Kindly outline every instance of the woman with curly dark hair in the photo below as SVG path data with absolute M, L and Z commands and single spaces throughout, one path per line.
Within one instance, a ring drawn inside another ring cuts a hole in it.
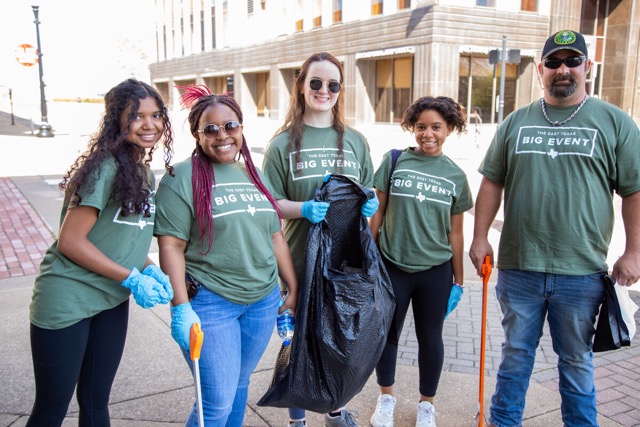
M 190 109 L 188 120 L 196 145 L 191 157 L 175 165 L 175 177 L 166 173 L 159 185 L 157 197 L 157 214 L 154 234 L 158 237 L 161 265 L 170 277 L 173 289 L 171 332 L 191 368 L 192 363 L 189 353 L 190 329 L 194 323 L 199 323 L 204 334 L 199 365 L 205 425 L 241 427 L 244 419 L 250 376 L 267 347 L 276 321 L 280 299 L 278 275 L 290 290 L 280 310 L 295 309 L 297 297 L 297 283 L 288 246 L 281 230 L 279 208 L 254 164 L 243 131 L 243 116 L 239 106 L 231 96 L 212 94 L 205 85 L 178 87 L 185 91 L 180 98 L 183 106 Z M 195 404 L 185 425 L 197 425 L 198 413 Z M 195 295 L 187 292 L 187 286 L 196 291 Z
M 96 135 L 91 138 L 87 151 L 78 158 L 65 175 L 60 185 L 65 192 L 59 236 L 46 253 L 36 278 L 30 310 L 32 355 L 36 385 L 36 398 L 27 426 L 61 426 L 76 385 L 80 425 L 109 425 L 108 407 L 110 390 L 123 353 L 128 322 L 128 303 L 130 294 L 143 309 L 169 302 L 173 295 L 169 279 L 147 256 L 153 235 L 155 181 L 149 165 L 158 142 L 164 138 L 166 168 L 171 171 L 172 132 L 165 105 L 157 91 L 148 84 L 130 78 L 111 89 L 105 96 L 105 112 Z
M 400 126 L 406 131 L 413 133 L 417 146 L 402 150 L 393 169 L 390 153 L 385 154 L 373 180 L 380 203 L 379 209 L 370 220 L 371 231 L 377 241 L 393 286 L 396 302 L 395 313 L 384 350 L 376 368 L 377 379 L 381 393 L 378 398 L 375 412 L 370 419 L 372 427 L 393 427 L 395 371 L 399 340 L 408 308 L 412 305 L 418 346 L 419 382 L 419 401 L 417 405 L 416 427 L 435 427 L 435 410 L 433 404 L 444 360 L 444 349 L 442 331 L 452 288 L 463 285 L 463 257 L 464 253 L 463 224 L 464 212 L 473 207 L 473 200 L 465 172 L 443 153 L 443 146 L 448 136 L 455 130 L 459 134 L 466 131 L 465 118 L 461 106 L 450 97 L 421 97 L 407 107 Z

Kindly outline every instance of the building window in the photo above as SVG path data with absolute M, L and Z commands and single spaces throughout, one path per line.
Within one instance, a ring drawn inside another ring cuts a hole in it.
M 193 21 L 195 21 L 193 13 L 193 11 L 192 10 L 189 16 L 189 21 L 190 35 L 189 33 L 190 39 L 192 39 L 195 32 L 195 26 L 194 28 L 195 22 Z M 190 43 L 192 46 L 194 45 Z
M 233 97 L 234 95 L 234 77 L 232 76 L 227 76 L 225 80 L 226 80 L 226 87 L 227 91 L 225 93 Z
M 169 98 L 169 84 L 165 82 L 157 82 L 153 84 L 161 96 L 165 101 L 170 99 Z
M 495 0 L 476 0 L 476 6 L 489 7 L 495 7 Z
M 204 12 L 205 8 L 204 4 L 204 0 L 200 0 L 200 37 L 201 51 L 205 51 L 205 21 Z
M 248 15 L 252 15 L 254 12 L 254 1 L 252 0 L 247 0 L 247 11 Z
M 313 12 L 314 16 L 313 21 L 313 28 L 318 28 L 322 27 L 322 1 L 320 0 L 321 1 L 316 0 L 314 3 L 313 8 Z
M 382 15 L 383 13 L 383 0 L 372 0 L 371 3 L 371 11 L 372 16 Z
M 538 11 L 538 1 L 536 0 L 521 0 L 521 11 L 536 12 Z
M 398 10 L 407 9 L 409 9 L 410 8 L 411 0 L 398 0 L 398 2 L 397 6 Z
M 226 94 L 233 97 L 233 76 L 229 75 L 230 76 L 214 77 L 203 77 L 203 81 L 206 86 L 215 94 Z
M 458 103 L 464 107 L 466 112 L 472 112 L 477 111 L 483 123 L 497 123 L 497 112 L 496 103 L 498 99 L 501 67 L 499 63 L 495 65 L 490 65 L 487 57 L 471 56 L 467 55 L 460 56 L 459 66 Z M 503 111 L 504 118 L 515 109 L 516 97 L 515 91 L 518 73 L 518 65 L 507 63 L 505 78 L 505 95 Z
M 163 25 L 162 30 L 162 54 L 163 52 L 162 59 L 168 58 L 167 57 L 168 53 L 167 44 L 167 29 L 166 25 Z
M 376 122 L 389 123 L 397 123 L 401 122 L 403 113 L 411 103 L 413 59 L 412 57 L 401 57 L 403 58 L 385 59 L 376 61 L 376 79 L 375 112 Z
M 215 18 L 216 14 L 215 7 L 213 4 L 211 7 L 211 27 L 212 47 L 214 49 L 216 49 L 216 25 Z
M 269 117 L 269 100 L 270 96 L 269 73 L 265 72 L 266 73 L 256 73 L 256 100 L 257 116 L 262 117 Z
M 582 34 L 587 35 L 604 36 L 605 19 L 608 13 L 607 8 L 607 0 L 587 0 L 583 2 L 582 10 L 580 30 Z
M 303 31 L 304 27 L 304 2 L 301 0 L 297 0 L 295 9 L 296 11 L 296 15 L 298 18 L 295 23 L 295 30 L 298 31 Z
M 333 0 L 333 23 L 337 23 L 342 22 L 342 0 Z
M 605 24 L 606 18 L 609 14 L 608 5 L 609 1 L 605 0 L 584 0 L 582 6 L 580 32 L 587 37 L 587 42 L 591 41 L 593 45 L 590 51 L 590 56 L 593 62 L 589 75 L 587 76 L 586 85 L 588 93 L 592 96 L 601 96 L 603 83 L 602 76 L 604 66 L 605 50 L 606 28 Z

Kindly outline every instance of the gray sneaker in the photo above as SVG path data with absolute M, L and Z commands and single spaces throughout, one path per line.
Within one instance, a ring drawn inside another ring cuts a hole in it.
M 290 421 L 288 425 L 290 427 L 306 427 L 306 421 L 301 420 L 297 420 L 295 421 Z
M 354 419 L 358 417 L 358 414 L 342 408 L 340 416 L 332 417 L 328 414 L 324 414 L 324 427 L 358 427 L 358 423 Z

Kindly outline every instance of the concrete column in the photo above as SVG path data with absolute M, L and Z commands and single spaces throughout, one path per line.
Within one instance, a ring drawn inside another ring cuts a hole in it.
M 344 88 L 342 96 L 343 100 L 345 118 L 350 124 L 355 124 L 356 116 L 356 104 L 355 100 L 357 92 L 356 85 L 356 63 L 354 53 L 343 57 L 344 79 L 343 84 Z
M 607 18 L 603 80 L 602 89 L 602 98 L 618 106 L 638 121 L 640 117 L 640 56 L 638 52 L 638 44 L 640 40 L 640 6 L 634 2 L 627 0 L 622 1 L 610 10 Z
M 202 11 L 200 7 L 201 3 L 197 1 L 192 3 L 192 9 L 191 13 L 193 17 L 193 33 L 191 38 L 192 40 L 192 52 L 196 53 L 200 53 L 202 50 L 202 25 L 201 21 Z
M 182 49 L 185 56 L 191 55 L 193 52 L 193 33 L 191 27 L 191 18 L 193 11 L 190 6 L 190 2 L 183 2 L 181 11 L 182 29 Z
M 353 124 L 364 123 L 371 123 L 375 122 L 375 114 L 374 103 L 376 87 L 375 75 L 376 76 L 375 60 L 369 60 L 361 59 L 354 63 L 355 71 L 355 87 L 349 91 L 349 96 L 354 99 L 355 107 L 355 115 Z
M 173 29 L 172 33 L 173 37 L 172 44 L 173 48 L 171 54 L 171 58 L 182 57 L 182 45 L 183 41 L 182 39 L 180 19 L 181 15 L 181 5 L 178 1 L 173 4 Z
M 213 35 L 212 20 L 211 21 L 212 4 L 207 1 L 204 5 L 203 11 L 204 15 L 204 38 L 205 42 L 204 49 L 205 51 L 209 51 L 214 48 L 213 44 L 213 40 L 212 33 Z
M 224 13 L 223 0 L 215 0 L 215 46 L 213 46 L 213 49 L 221 49 L 225 46 L 224 33 L 225 35 L 224 26 Z
M 577 31 L 580 31 L 580 13 L 582 9 L 583 0 L 564 0 L 560 1 L 553 1 L 551 4 L 551 18 L 549 34 L 550 35 L 555 32 L 565 29 L 569 29 Z M 539 49 L 542 50 L 542 45 Z
M 423 96 L 447 96 L 457 100 L 458 95 L 457 91 L 459 76 L 459 50 L 457 44 L 449 43 L 430 43 L 432 44 L 417 45 L 414 60 L 413 93 L 413 99 Z M 439 58 L 439 61 L 433 61 L 432 58 Z

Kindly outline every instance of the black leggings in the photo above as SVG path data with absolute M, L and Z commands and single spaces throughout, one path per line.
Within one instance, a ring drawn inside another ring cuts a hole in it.
M 31 415 L 26 425 L 30 427 L 43 427 L 60 426 L 64 419 L 75 388 L 77 383 L 77 398 L 80 410 L 79 415 L 79 426 L 101 427 L 110 425 L 108 407 L 110 391 L 124 350 L 128 321 L 129 305 L 128 300 L 112 309 L 106 310 L 66 328 L 55 330 L 42 329 L 32 324 L 30 330 L 31 346 L 36 388 L 36 396 Z
M 435 396 L 444 360 L 444 346 L 442 338 L 443 324 L 453 280 L 452 266 L 450 261 L 421 272 L 408 273 L 399 269 L 385 258 L 385 264 L 393 286 L 396 302 L 396 308 L 386 344 L 381 357 L 376 367 L 377 381 L 380 386 L 387 387 L 394 385 L 399 340 L 410 303 L 413 309 L 414 321 L 418 346 L 419 382 L 419 394 L 429 397 Z

